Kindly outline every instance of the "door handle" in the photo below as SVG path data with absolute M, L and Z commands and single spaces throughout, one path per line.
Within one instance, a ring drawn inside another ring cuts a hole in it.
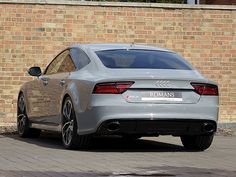
M 48 85 L 48 81 L 49 79 L 44 77 L 42 79 L 41 77 L 42 83 L 43 81 L 44 86 Z
M 66 80 L 60 80 L 60 86 L 64 86 L 66 82 L 64 81 Z

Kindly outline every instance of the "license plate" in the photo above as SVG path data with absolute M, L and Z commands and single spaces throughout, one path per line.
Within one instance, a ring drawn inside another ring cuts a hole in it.
M 144 92 L 142 95 L 142 96 L 141 100 L 144 101 L 183 101 L 182 97 L 182 93 L 181 92 L 167 91 L 151 91 L 149 92 Z

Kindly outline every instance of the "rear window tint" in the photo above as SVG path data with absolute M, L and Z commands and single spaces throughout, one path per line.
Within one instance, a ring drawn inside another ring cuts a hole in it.
M 167 69 L 186 70 L 192 70 L 192 68 L 190 64 L 186 61 L 176 54 L 171 52 L 167 52 L 151 50 L 137 50 L 133 49 L 129 50 L 122 49 L 118 50 L 113 50 L 97 51 L 96 53 L 99 58 L 104 65 L 109 68 L 137 68 L 158 69 Z

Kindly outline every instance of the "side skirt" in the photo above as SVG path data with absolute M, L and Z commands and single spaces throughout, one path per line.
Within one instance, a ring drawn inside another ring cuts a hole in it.
M 40 124 L 42 123 L 31 123 L 30 126 L 32 128 L 44 130 L 57 132 L 61 132 L 61 125 L 57 124 L 46 123 Z

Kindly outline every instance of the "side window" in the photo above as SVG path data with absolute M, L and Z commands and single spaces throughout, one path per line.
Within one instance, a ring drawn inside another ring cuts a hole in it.
M 72 48 L 71 51 L 72 58 L 74 59 L 76 67 L 79 69 L 83 68 L 84 67 L 90 63 L 90 59 L 88 57 L 85 53 L 85 52 L 80 49 L 74 48 Z
M 65 58 L 61 64 L 60 68 L 59 68 L 58 72 L 70 72 L 75 70 L 76 68 L 74 63 L 71 58 L 70 54 L 68 54 Z
M 69 50 L 67 50 L 65 51 L 60 54 L 51 62 L 47 68 L 47 69 L 45 73 L 47 75 L 59 73 L 64 72 L 70 72 L 76 69 L 75 64 L 73 62 L 69 53 Z
M 63 52 L 56 57 L 48 66 L 45 73 L 47 75 L 53 74 L 57 73 L 62 63 L 64 58 L 69 54 L 69 51 L 67 50 Z

